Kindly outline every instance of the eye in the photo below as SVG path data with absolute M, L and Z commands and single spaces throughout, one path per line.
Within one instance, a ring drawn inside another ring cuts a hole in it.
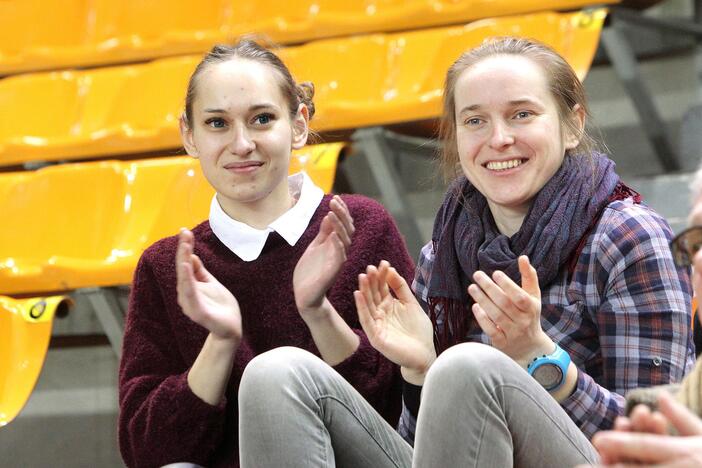
M 482 123 L 482 119 L 477 117 L 471 117 L 473 118 L 469 118 L 464 121 L 464 124 L 468 126 L 477 126 L 481 124 Z
M 254 123 L 261 125 L 266 125 L 270 123 L 273 119 L 274 117 L 272 114 L 268 113 L 258 114 L 254 119 Z
M 534 114 L 530 111 L 520 111 L 515 114 L 515 118 L 518 119 L 524 119 L 529 117 L 533 115 Z
M 205 124 L 213 128 L 224 128 L 226 125 L 224 119 L 217 117 L 216 117 L 205 120 Z

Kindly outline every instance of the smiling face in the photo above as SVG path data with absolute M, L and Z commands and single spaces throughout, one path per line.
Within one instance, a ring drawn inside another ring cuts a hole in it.
M 182 120 L 181 129 L 184 146 L 190 155 L 199 158 L 204 175 L 217 192 L 219 202 L 225 212 L 236 218 L 236 214 L 244 210 L 258 209 L 262 211 L 284 212 L 291 203 L 287 181 L 291 151 L 303 147 L 307 138 L 307 115 L 305 106 L 301 105 L 293 118 L 287 101 L 282 93 L 278 74 L 271 66 L 246 59 L 235 58 L 230 60 L 209 65 L 197 78 L 197 92 L 193 101 L 190 127 Z
M 454 96 L 457 152 L 462 170 L 471 183 L 484 195 L 494 216 L 503 213 L 523 218 L 536 195 L 561 166 L 566 150 L 576 148 L 579 140 L 562 125 L 557 106 L 542 68 L 533 60 L 519 55 L 496 55 L 482 60 L 465 69 L 456 80 Z M 574 118 L 584 119 L 575 108 Z

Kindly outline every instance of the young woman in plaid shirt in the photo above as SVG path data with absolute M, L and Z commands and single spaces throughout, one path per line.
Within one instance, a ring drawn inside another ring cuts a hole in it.
M 401 368 L 405 381 L 404 408 L 399 427 L 402 441 L 327 365 L 301 352 L 274 351 L 253 360 L 243 375 L 240 402 L 250 426 L 241 428 L 242 448 L 253 441 L 270 449 L 254 458 L 242 458 L 242 466 L 416 466 L 420 467 L 487 466 L 563 467 L 598 460 L 589 439 L 596 431 L 609 428 L 624 409 L 624 393 L 631 388 L 679 381 L 692 366 L 694 355 L 690 326 L 690 288 L 688 270 L 675 267 L 668 244 L 672 236 L 667 222 L 640 201 L 640 196 L 619 179 L 609 158 L 597 152 L 584 127 L 588 111 L 584 90 L 573 70 L 558 53 L 541 44 L 519 38 L 498 38 L 463 54 L 447 72 L 442 123 L 443 164 L 454 180 L 437 215 L 431 242 L 421 251 L 412 291 L 387 261 L 367 269 L 355 294 L 361 323 L 372 345 Z M 283 433 L 270 422 L 283 413 L 296 422 L 296 433 Z

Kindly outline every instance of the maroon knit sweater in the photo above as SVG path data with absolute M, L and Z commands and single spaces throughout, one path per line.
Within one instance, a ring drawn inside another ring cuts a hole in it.
M 331 196 L 327 194 L 322 201 L 304 234 L 293 248 L 277 234 L 271 233 L 260 257 L 252 262 L 243 262 L 216 238 L 206 221 L 194 228 L 195 251 L 206 267 L 239 301 L 243 322 L 243 339 L 236 353 L 233 369 L 223 403 L 213 407 L 194 396 L 187 383 L 187 373 L 201 349 L 208 334 L 207 330 L 191 321 L 177 304 L 175 262 L 177 236 L 162 239 L 146 250 L 140 260 L 135 273 L 126 323 L 119 375 L 119 443 L 124 460 L 129 467 L 153 467 L 175 462 L 190 462 L 207 466 L 238 467 L 238 421 L 237 392 L 243 370 L 249 361 L 257 355 L 279 346 L 295 346 L 319 355 L 309 331 L 296 310 L 292 285 L 292 274 L 297 261 L 318 232 L 323 216 L 328 212 Z M 370 264 L 377 265 L 381 259 L 389 260 L 404 278 L 411 282 L 413 266 L 404 242 L 389 214 L 376 202 L 358 195 L 343 196 L 353 217 L 356 229 L 346 262 L 327 296 L 336 309 L 360 337 L 360 346 L 354 354 L 334 368 L 343 376 L 394 426 L 398 419 L 401 406 L 401 380 L 399 369 L 372 348 L 359 324 L 352 293 L 357 287 L 357 276 Z

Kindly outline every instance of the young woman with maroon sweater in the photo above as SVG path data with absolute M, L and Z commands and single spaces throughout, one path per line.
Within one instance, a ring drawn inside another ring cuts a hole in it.
M 413 265 L 393 220 L 379 204 L 361 196 L 326 196 L 304 173 L 288 177 L 291 151 L 306 145 L 309 120 L 314 112 L 311 84 L 296 84 L 286 67 L 275 54 L 247 40 L 232 47 L 216 46 L 195 69 L 189 84 L 181 129 L 186 152 L 199 159 L 205 176 L 216 191 L 208 221 L 158 242 L 145 251 L 137 266 L 129 305 L 119 377 L 119 441 L 123 458 L 129 467 L 160 466 L 176 462 L 210 466 L 239 466 L 239 410 L 237 399 L 242 371 L 255 356 L 277 347 L 290 346 L 318 356 L 340 374 L 392 425 L 397 423 L 401 407 L 401 381 L 399 369 L 373 348 L 359 325 L 353 294 L 358 275 L 369 265 L 388 259 L 407 280 L 412 277 Z

